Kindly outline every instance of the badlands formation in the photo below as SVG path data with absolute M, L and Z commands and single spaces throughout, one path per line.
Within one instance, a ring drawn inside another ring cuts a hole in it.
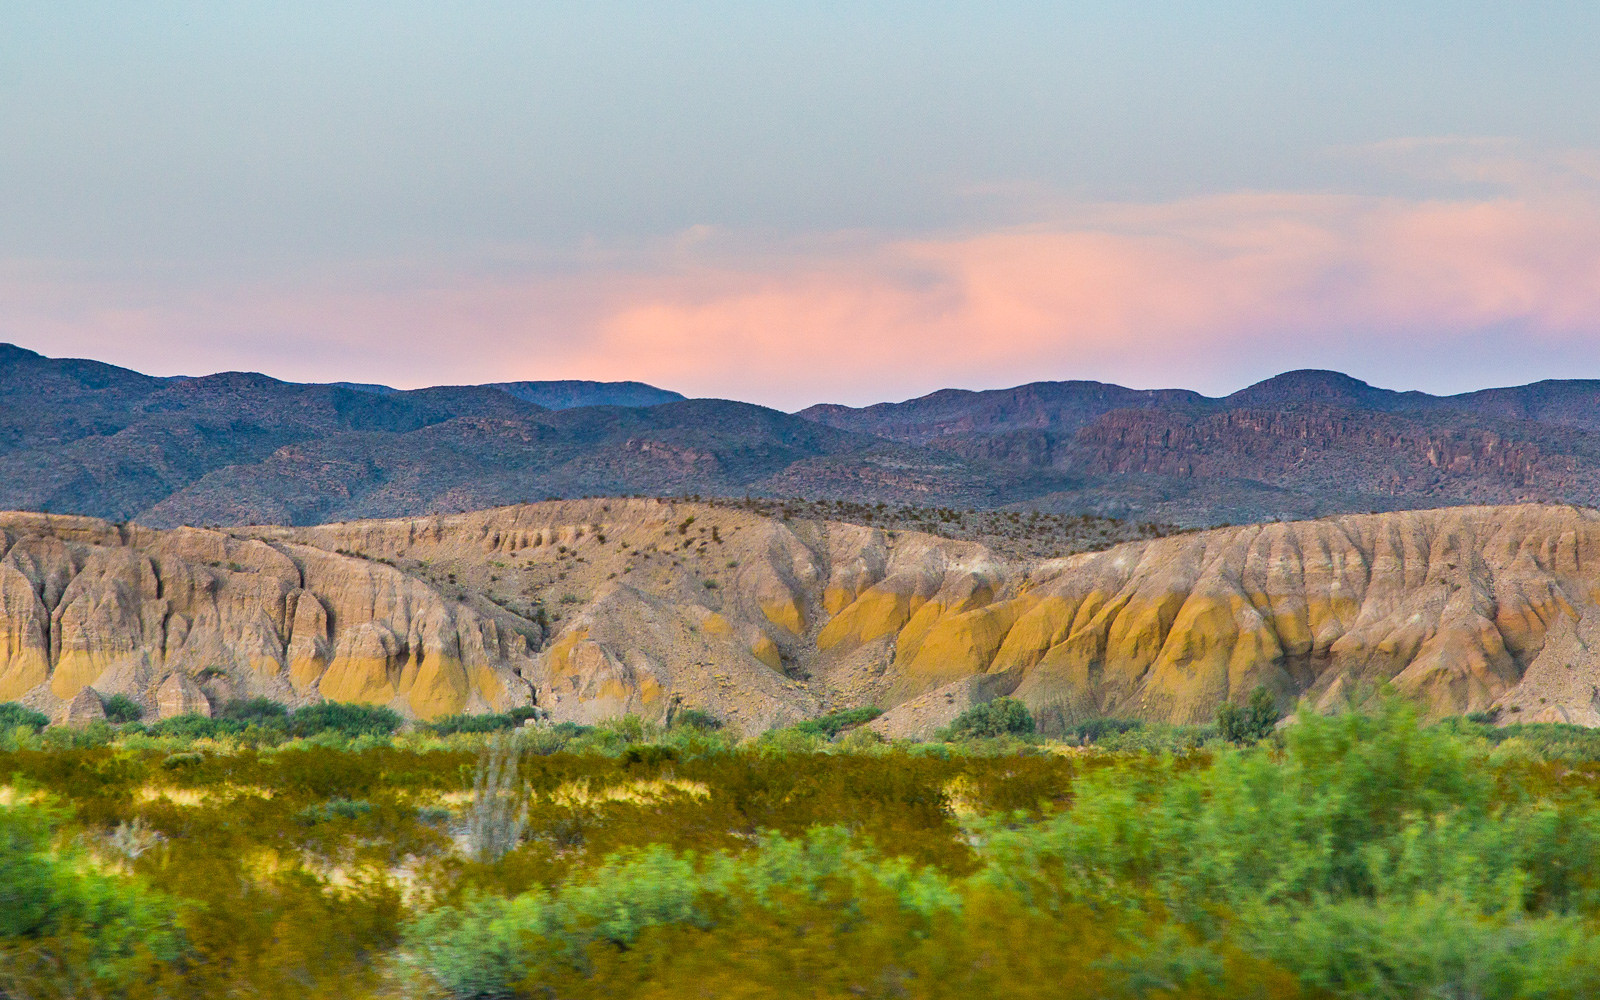
M 833 521 L 771 518 L 724 506 L 655 500 L 597 499 L 536 504 L 445 516 L 293 527 L 158 530 L 79 517 L 14 512 L 0 517 L 0 701 L 19 700 L 58 717 L 94 711 L 93 697 L 124 693 L 146 707 L 147 718 L 214 709 L 230 698 L 266 696 L 294 706 L 322 699 L 386 704 L 415 719 L 536 704 L 554 719 L 588 722 L 628 712 L 662 720 L 680 708 L 704 709 L 748 733 L 856 704 L 889 709 L 876 725 L 889 734 L 922 735 L 975 702 L 1010 693 L 1027 703 L 1047 730 L 1100 714 L 1194 723 L 1264 683 L 1286 708 L 1300 698 L 1331 711 L 1388 680 L 1436 716 L 1500 708 L 1503 718 L 1600 724 L 1600 512 L 1559 506 L 1462 507 L 1227 528 L 1134 542 L 1053 560 L 1008 559 L 979 543 Z

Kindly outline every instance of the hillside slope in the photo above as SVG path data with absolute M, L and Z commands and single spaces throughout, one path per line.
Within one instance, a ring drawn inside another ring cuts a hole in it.
M 711 399 L 686 400 L 638 383 L 511 383 L 398 391 L 372 386 L 295 384 L 248 372 L 163 380 L 91 361 L 52 358 L 0 344 L 0 508 L 85 515 L 168 528 L 184 524 L 312 524 L 352 518 L 458 512 L 523 501 L 598 494 L 805 495 L 877 502 L 938 500 L 967 507 L 994 507 L 1020 496 L 1071 485 L 1065 476 L 1010 469 L 833 428 L 753 404 Z M 591 405 L 599 398 L 630 402 L 631 406 Z
M 1445 397 L 1385 390 L 1334 371 L 1290 371 L 1219 399 L 1179 390 L 1138 391 L 1094 382 L 1048 382 L 983 392 L 944 390 L 906 402 L 863 407 L 815 406 L 798 414 L 835 427 L 950 453 L 968 461 L 1054 474 L 1076 480 L 1064 490 L 1043 490 L 1026 504 L 1041 510 L 1090 512 L 1199 525 L 1468 503 L 1563 502 L 1594 504 L 1600 492 L 1600 380 L 1552 381 Z
M 214 706 L 229 698 L 262 695 L 297 704 L 324 698 L 382 703 L 419 718 L 536 703 L 556 718 L 587 722 L 628 711 L 660 719 L 678 707 L 701 708 L 753 731 L 840 707 L 872 703 L 892 709 L 880 724 L 889 732 L 924 732 L 974 702 L 1009 693 L 1025 700 L 1049 729 L 1099 714 L 1198 722 L 1265 683 L 1286 707 L 1302 695 L 1329 709 L 1385 680 L 1420 699 L 1434 715 L 1499 708 L 1520 718 L 1600 723 L 1600 513 L 1561 506 L 1468 507 L 1223 529 L 1138 541 L 1058 559 L 1005 559 L 982 543 L 834 521 L 772 518 L 732 507 L 648 500 L 552 502 L 441 517 L 218 531 L 121 527 L 90 519 L 24 514 L 0 515 L 0 700 L 20 699 L 56 714 L 84 689 L 127 694 L 147 705 Z
M 369 385 L 305 385 L 237 371 L 193 378 L 156 378 L 90 361 L 51 358 L 0 344 L 0 508 L 71 513 L 169 527 L 185 524 L 313 524 L 347 519 L 445 514 L 555 497 L 649 495 L 800 498 L 935 508 L 1037 510 L 1199 526 L 1460 504 L 1540 502 L 1600 504 L 1600 381 L 1562 381 L 1443 397 L 1386 391 L 1334 372 L 1290 372 L 1216 400 L 1183 390 L 1137 390 L 1091 382 L 1046 382 L 987 392 L 945 390 L 909 402 L 862 407 L 816 406 L 797 415 L 728 400 L 687 399 L 637 383 L 527 382 L 400 391 Z

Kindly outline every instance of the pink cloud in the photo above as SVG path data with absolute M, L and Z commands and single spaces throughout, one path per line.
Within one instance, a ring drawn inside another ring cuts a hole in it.
M 638 358 L 684 384 L 724 369 L 779 392 L 788 380 L 816 383 L 819 368 L 836 393 L 873 399 L 887 379 L 899 385 L 999 384 L 1036 378 L 1105 377 L 1145 384 L 1195 384 L 1195 374 L 1247 371 L 1251 356 L 1268 355 L 1278 364 L 1336 363 L 1342 351 L 1368 362 L 1398 336 L 1448 349 L 1454 340 L 1486 330 L 1505 329 L 1532 342 L 1587 341 L 1600 331 L 1600 211 L 1589 201 L 1544 205 L 1512 200 L 1439 203 L 1318 196 L 1244 195 L 1163 206 L 1108 206 L 1077 226 L 990 233 L 955 239 L 888 243 L 846 263 L 800 264 L 779 274 L 717 275 L 711 291 L 684 288 L 619 307 L 599 320 L 598 336 L 573 362 L 597 369 L 610 357 Z
M 639 378 L 687 391 L 794 406 L 828 398 L 860 402 L 908 395 L 945 385 L 984 386 L 1073 377 L 1225 390 L 1286 367 L 1337 366 L 1393 387 L 1453 388 L 1439 371 L 1481 384 L 1503 383 L 1544 363 L 1552 374 L 1600 376 L 1600 195 L 1579 184 L 1548 195 L 1434 201 L 1310 194 L 1248 193 L 1167 203 L 1079 206 L 1055 224 L 936 238 L 872 240 L 857 233 L 824 249 L 739 257 L 704 230 L 663 247 L 654 263 L 602 264 L 562 273 L 516 271 L 468 274 L 437 268 L 332 272 L 291 281 L 103 280 L 15 266 L 0 275 L 7 307 L 0 334 L 53 354 L 85 354 L 160 372 L 252 367 L 288 378 L 388 381 L 404 385 L 520 378 Z M 1483 356 L 1484 338 L 1503 347 L 1505 357 Z

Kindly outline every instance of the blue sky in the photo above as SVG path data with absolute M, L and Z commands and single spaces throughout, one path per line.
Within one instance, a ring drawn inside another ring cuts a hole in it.
M 12 4 L 0 14 L 0 337 L 53 354 L 85 354 L 159 373 L 250 367 L 288 378 L 381 380 L 398 384 L 550 377 L 638 378 L 781 405 L 894 398 L 939 387 L 1082 377 L 1225 391 L 1286 366 L 1334 366 L 1385 385 L 1450 390 L 1559 374 L 1600 376 L 1595 349 L 1600 305 L 1570 287 L 1599 276 L 1600 5 L 1571 3 L 719 4 L 391 4 Z

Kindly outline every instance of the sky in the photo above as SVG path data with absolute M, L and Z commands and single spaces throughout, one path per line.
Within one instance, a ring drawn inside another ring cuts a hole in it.
M 1550 378 L 1600 377 L 1600 3 L 1369 2 L 787 3 L 162 2 L 143 4 L 22 1 L 0 5 L 0 338 L 54 356 L 87 356 L 159 375 L 254 369 L 283 379 L 422 385 L 550 378 L 628 379 L 780 407 L 903 399 L 944 387 L 991 388 L 1047 379 L 1085 379 L 1222 394 L 1289 368 L 1334 368 L 1389 388 L 1450 392 Z

